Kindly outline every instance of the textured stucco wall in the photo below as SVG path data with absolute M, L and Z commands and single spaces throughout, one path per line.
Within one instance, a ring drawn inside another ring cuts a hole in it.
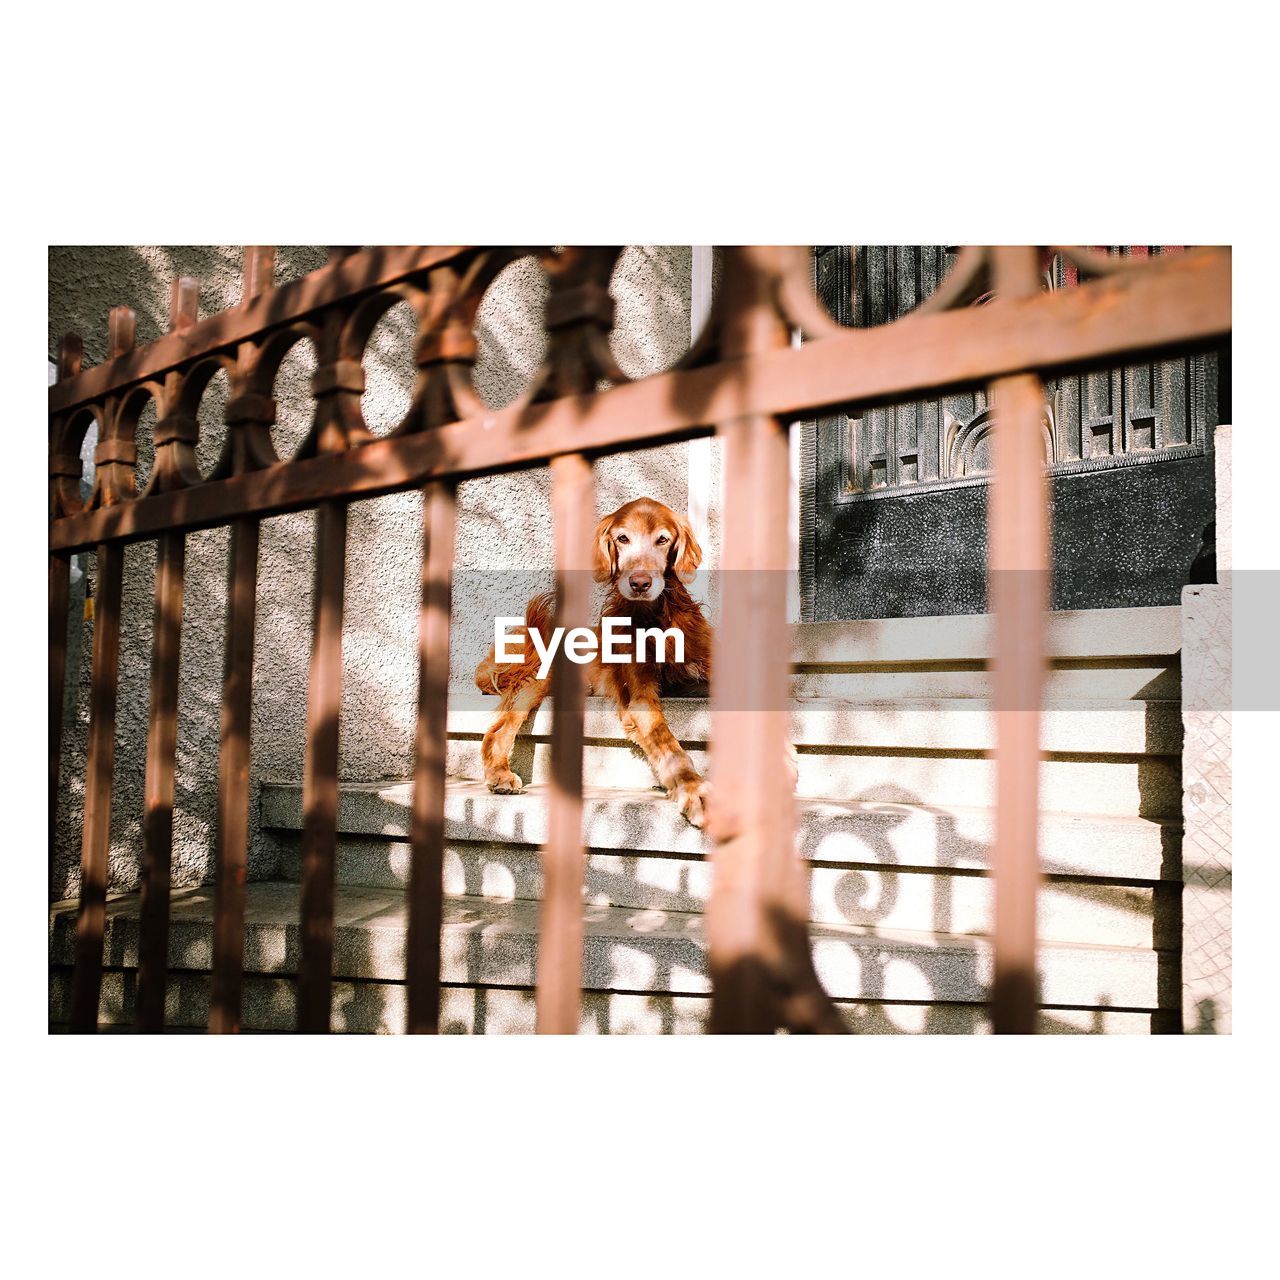
M 421 497 L 412 492 L 354 504 L 349 517 L 340 767 L 344 780 L 406 777 L 410 770 L 417 674 L 415 653 L 421 546 Z M 303 512 L 262 523 L 254 684 L 251 878 L 273 875 L 280 851 L 257 825 L 256 780 L 301 777 L 312 599 L 313 516 Z M 189 536 L 183 625 L 173 872 L 175 886 L 207 881 L 212 875 L 227 543 L 224 529 Z M 67 330 L 84 336 L 87 366 L 104 359 L 108 307 L 122 304 L 134 307 L 140 344 L 165 332 L 170 282 L 181 273 L 200 278 L 202 316 L 238 303 L 242 287 L 240 246 L 51 248 L 49 352 Z M 544 469 L 469 481 L 461 486 L 453 656 L 453 677 L 461 694 L 491 639 L 494 612 L 515 612 L 498 570 L 549 571 L 552 560 L 548 471 Z M 141 543 L 126 552 L 110 878 L 113 891 L 137 887 L 149 680 L 154 545 Z M 689 348 L 690 248 L 632 246 L 620 262 L 611 289 L 616 301 L 615 356 L 625 372 L 635 377 L 669 367 Z M 545 350 L 540 321 L 545 285 L 536 263 L 522 260 L 508 268 L 490 290 L 478 319 L 477 390 L 492 407 L 508 403 L 528 384 Z M 69 689 L 53 898 L 77 893 L 91 624 L 78 621 L 80 659 Z M 374 431 L 388 430 L 407 408 L 412 378 L 410 313 L 401 305 L 384 317 L 366 351 L 365 417 Z M 679 445 L 603 460 L 596 466 L 601 513 L 644 493 L 684 509 L 687 495 L 687 445 Z M 277 381 L 276 449 L 284 455 L 303 437 L 310 414 L 308 383 L 315 357 L 306 342 L 293 350 Z M 207 471 L 221 446 L 225 379 L 218 377 L 202 403 L 200 463 Z M 324 248 L 282 247 L 277 257 L 277 284 L 302 275 L 324 262 Z M 151 462 L 149 409 L 139 430 L 139 481 L 143 483 Z M 714 497 L 708 563 L 715 557 L 718 529 Z

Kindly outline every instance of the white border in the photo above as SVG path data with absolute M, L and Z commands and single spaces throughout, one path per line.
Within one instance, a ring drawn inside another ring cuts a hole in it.
M 1274 716 L 1238 715 L 1235 736 L 1237 869 L 1235 1036 L 1229 1040 L 1002 1041 L 365 1041 L 46 1038 L 43 802 L 8 806 L 4 964 L 7 1054 L 6 1252 L 37 1274 L 71 1265 L 105 1276 L 227 1271 L 332 1273 L 407 1263 L 480 1274 L 552 1263 L 559 1274 L 807 1273 L 817 1265 L 991 1275 L 1250 1273 L 1264 1256 L 1275 1105 L 1271 1097 L 1269 919 L 1275 905 Z M 1235 427 L 1245 433 L 1270 429 L 1275 335 L 1273 201 L 1256 122 L 1269 118 L 1274 42 L 1229 2 L 1210 12 L 1079 3 L 1069 13 L 996 7 L 857 10 L 692 8 L 655 2 L 647 7 L 362 7 L 359 15 L 272 16 L 263 6 L 46 8 L 17 14 L 6 78 L 8 230 L 4 351 L 28 352 L 45 310 L 47 243 L 336 242 L 646 243 L 1031 241 L 1235 243 Z M 44 517 L 42 405 L 28 355 L 18 360 L 7 422 L 5 650 L 10 672 L 44 670 Z M 7 684 L 4 774 L 9 797 L 43 796 L 43 679 Z M 1234 485 L 1240 567 L 1275 566 L 1274 505 L 1263 468 L 1241 468 Z

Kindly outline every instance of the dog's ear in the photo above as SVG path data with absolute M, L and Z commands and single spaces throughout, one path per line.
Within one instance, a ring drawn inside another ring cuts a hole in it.
M 687 519 L 676 514 L 677 535 L 672 547 L 672 555 L 671 562 L 677 576 L 685 583 L 692 581 L 702 561 L 702 550 L 695 537 L 691 526 Z
M 597 524 L 594 537 L 594 552 L 593 577 L 596 582 L 612 581 L 617 571 L 617 556 L 616 547 L 609 531 L 616 512 L 602 518 Z

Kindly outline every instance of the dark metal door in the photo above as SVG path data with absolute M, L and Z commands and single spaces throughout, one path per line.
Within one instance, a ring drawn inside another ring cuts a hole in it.
M 945 398 L 873 408 L 854 418 L 834 415 L 802 427 L 802 589 L 805 620 L 830 620 L 986 612 L 987 483 L 993 422 L 983 390 Z M 1227 399 L 1218 374 L 1228 363 L 1218 355 L 1202 355 L 1049 381 L 1043 447 L 1051 478 L 1055 610 L 1174 604 L 1212 552 L 1213 486 L 1212 435 Z M 958 252 L 950 246 L 818 246 L 813 253 L 818 292 L 837 321 L 857 328 L 887 324 L 907 314 L 934 291 Z M 1058 256 L 1045 264 L 1045 288 L 1075 288 L 1075 268 Z M 1176 250 L 1129 246 L 1115 251 L 1137 256 Z

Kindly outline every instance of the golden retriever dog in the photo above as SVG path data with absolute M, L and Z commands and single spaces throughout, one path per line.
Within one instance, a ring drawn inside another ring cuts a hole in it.
M 593 630 L 597 652 L 587 665 L 589 692 L 612 699 L 627 737 L 643 750 L 659 782 L 693 826 L 705 825 L 706 784 L 667 724 L 660 700 L 662 693 L 693 692 L 710 679 L 712 632 L 701 608 L 685 587 L 695 574 L 703 556 L 687 519 L 662 503 L 647 497 L 630 501 L 599 521 L 595 533 L 594 578 L 611 586 L 599 618 L 615 620 L 622 637 L 630 636 L 627 661 L 603 661 L 600 621 Z M 496 644 L 474 672 L 480 691 L 501 696 L 498 714 L 483 740 L 482 759 L 488 790 L 501 794 L 520 793 L 523 783 L 511 769 L 510 756 L 519 728 L 547 696 L 550 680 L 542 654 L 536 652 L 528 631 L 536 628 L 542 638 L 552 636 L 555 601 L 550 593 L 535 597 L 526 607 L 524 636 L 511 635 L 507 649 L 522 654 L 518 662 L 498 661 Z M 635 639 L 642 628 L 683 635 L 683 661 L 677 663 L 674 643 L 649 653 Z

